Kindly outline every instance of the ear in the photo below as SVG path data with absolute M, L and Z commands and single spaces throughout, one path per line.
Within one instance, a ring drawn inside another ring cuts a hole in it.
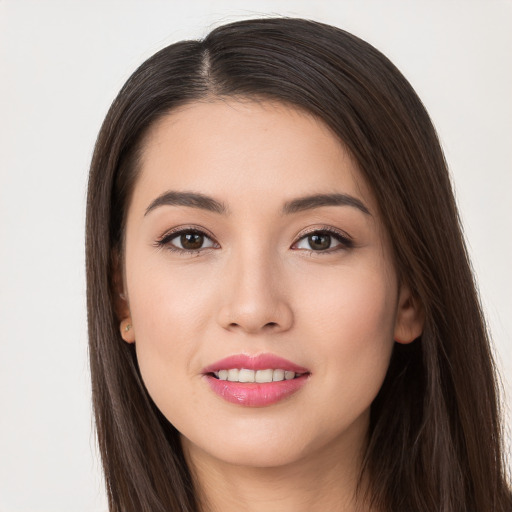
M 133 343 L 135 340 L 135 333 L 131 318 L 129 303 L 125 290 L 121 261 L 121 259 L 117 251 L 114 251 L 112 257 L 112 284 L 114 299 L 114 307 L 116 316 L 120 323 L 120 330 L 123 340 L 129 343 Z
M 413 295 L 412 291 L 408 285 L 402 284 L 400 288 L 397 313 L 394 332 L 394 340 L 399 343 L 404 344 L 410 343 L 421 335 L 424 327 L 424 310 L 417 296 Z

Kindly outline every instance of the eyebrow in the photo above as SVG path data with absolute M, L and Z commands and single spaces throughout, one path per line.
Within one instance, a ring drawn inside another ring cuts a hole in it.
M 336 193 L 330 194 L 317 194 L 295 199 L 285 203 L 283 210 L 283 214 L 290 214 L 326 206 L 346 206 L 355 207 L 367 215 L 371 215 L 369 209 L 358 199 L 348 194 Z
M 190 192 L 167 191 L 152 201 L 146 210 L 145 215 L 149 214 L 153 210 L 161 206 L 182 206 L 201 209 L 224 215 L 229 214 L 229 210 L 225 204 L 209 196 L 200 193 Z M 356 208 L 368 215 L 371 215 L 369 209 L 358 199 L 348 194 L 336 193 L 330 194 L 318 194 L 306 196 L 289 201 L 285 203 L 282 209 L 282 214 L 287 215 L 327 206 L 347 206 Z
M 171 191 L 167 191 L 155 199 L 148 207 L 145 212 L 146 215 L 156 208 L 164 205 L 173 206 L 183 206 L 202 209 L 225 215 L 228 213 L 228 208 L 223 203 L 201 193 Z

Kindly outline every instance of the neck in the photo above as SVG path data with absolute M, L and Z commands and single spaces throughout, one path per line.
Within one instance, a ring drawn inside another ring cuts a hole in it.
M 182 439 L 185 455 L 195 479 L 201 504 L 201 512 L 238 512 L 242 510 L 249 512 L 321 512 L 328 510 L 332 512 L 367 512 L 369 509 L 356 499 L 365 440 L 364 436 L 345 437 L 325 446 L 319 451 L 288 464 L 276 467 L 255 467 L 230 464 L 212 457 L 194 445 L 193 449 L 186 439 Z M 364 479 L 360 487 L 362 496 L 366 485 Z

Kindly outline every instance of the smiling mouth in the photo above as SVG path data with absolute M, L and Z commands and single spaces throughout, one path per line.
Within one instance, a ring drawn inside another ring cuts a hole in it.
M 267 407 L 282 401 L 295 394 L 310 381 L 311 374 L 310 370 L 286 359 L 275 355 L 263 353 L 255 356 L 249 356 L 245 354 L 236 354 L 223 359 L 212 364 L 203 369 L 203 375 L 211 390 L 227 402 L 246 407 Z
M 208 374 L 219 380 L 224 381 L 244 383 L 265 383 L 278 382 L 286 380 L 292 380 L 301 377 L 307 373 L 297 373 L 292 371 L 280 369 L 272 369 L 254 370 L 242 368 L 238 369 L 234 368 L 211 372 Z

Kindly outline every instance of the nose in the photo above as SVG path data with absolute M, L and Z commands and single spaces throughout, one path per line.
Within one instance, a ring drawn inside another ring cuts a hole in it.
M 287 331 L 293 324 L 294 319 L 290 303 L 282 277 L 282 270 L 276 261 L 269 256 L 264 257 L 260 254 L 234 256 L 228 264 L 223 282 L 223 299 L 218 311 L 218 323 L 227 330 L 244 332 L 248 334 L 275 333 Z

